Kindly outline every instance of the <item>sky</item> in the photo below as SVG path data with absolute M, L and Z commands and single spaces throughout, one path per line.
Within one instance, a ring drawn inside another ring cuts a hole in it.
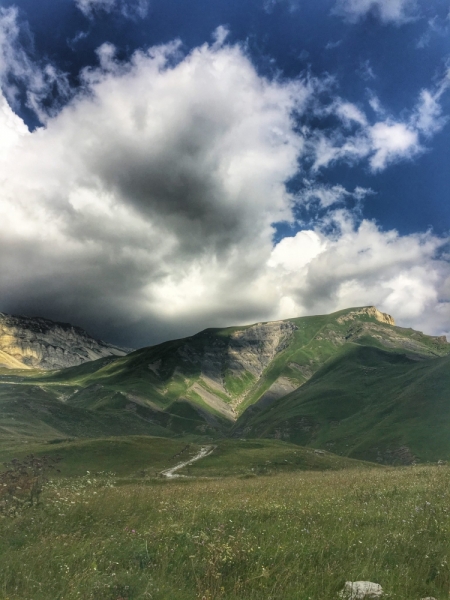
M 397 324 L 435 335 L 450 335 L 450 0 L 70 0 L 0 0 L 0 312 L 50 318 L 82 326 L 97 338 L 134 348 L 192 334 L 202 329 L 326 313 L 354 306 L 374 305 L 395 317 Z

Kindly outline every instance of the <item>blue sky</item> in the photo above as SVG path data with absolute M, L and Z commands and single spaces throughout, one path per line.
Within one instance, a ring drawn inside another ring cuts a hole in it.
M 394 315 L 399 324 L 442 335 L 450 332 L 450 167 L 450 5 L 448 0 L 239 0 L 41 0 L 0 1 L 0 193 L 1 311 L 72 321 L 111 341 L 137 346 L 192 333 L 201 328 L 329 312 L 350 306 L 373 304 Z

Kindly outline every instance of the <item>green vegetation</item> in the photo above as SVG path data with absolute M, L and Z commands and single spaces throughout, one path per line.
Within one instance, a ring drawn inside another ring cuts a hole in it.
M 381 322 L 372 309 L 351 309 L 337 313 L 245 327 L 206 330 L 192 337 L 54 372 L 0 370 L 0 462 L 9 462 L 9 471 L 0 475 L 0 600 L 159 600 L 335 600 L 346 580 L 370 580 L 382 584 L 387 599 L 412 600 L 431 596 L 443 600 L 450 588 L 448 541 L 450 533 L 450 466 L 386 467 L 376 463 L 450 460 L 450 345 L 443 340 Z M 182 468 L 181 477 L 168 480 L 160 473 L 198 455 L 202 448 L 213 453 Z M 46 484 L 45 468 L 56 463 L 58 468 Z M 232 407 L 240 417 L 233 423 Z
M 306 384 L 268 408 L 249 410 L 237 423 L 236 430 L 244 430 L 248 436 L 263 437 L 276 435 L 296 443 L 329 449 L 336 453 L 376 461 L 400 463 L 404 460 L 431 461 L 450 457 L 450 405 L 448 401 L 448 392 L 450 388 L 450 357 L 414 361 L 403 354 L 373 347 L 350 344 L 343 347 L 337 355 L 325 363 Z
M 141 600 L 240 599 L 251 600 L 335 600 L 346 580 L 370 580 L 381 584 L 388 598 L 411 600 L 432 596 L 440 600 L 447 598 L 450 585 L 448 542 L 450 531 L 450 468 L 445 466 L 283 472 L 271 476 L 217 479 L 191 479 L 167 481 L 145 477 L 126 481 L 106 474 L 57 479 L 46 485 L 40 506 L 23 510 L 17 518 L 2 518 L 0 542 L 0 597 L 4 600 L 47 600 L 59 598 L 66 600 Z
M 22 461 L 27 454 L 32 454 L 37 457 L 46 457 L 50 460 L 60 460 L 58 477 L 78 477 L 84 475 L 88 471 L 94 474 L 107 472 L 112 473 L 119 477 L 156 477 L 163 469 L 176 465 L 184 458 L 197 453 L 200 447 L 194 440 L 186 439 L 172 439 L 142 436 L 107 437 L 98 439 L 70 440 L 51 440 L 45 444 L 29 444 L 25 447 L 21 446 L 4 447 L 0 452 L 0 458 L 1 462 L 10 461 L 15 458 Z
M 227 370 L 224 377 L 224 384 L 226 389 L 232 397 L 238 397 L 245 393 L 248 388 L 254 383 L 256 378 L 249 372 L 245 372 L 239 377 L 234 376 Z
M 27 455 L 60 461 L 58 477 L 77 477 L 85 474 L 88 469 L 92 473 L 113 472 L 117 477 L 140 478 L 158 476 L 160 472 L 190 458 L 198 453 L 201 447 L 199 436 L 184 437 L 176 439 L 142 436 L 124 436 L 93 439 L 54 439 L 46 443 L 8 446 L 0 447 L 0 461 L 4 462 L 16 459 L 22 461 Z M 185 468 L 182 474 L 190 476 L 213 477 L 257 475 L 302 470 L 330 470 L 360 468 L 380 468 L 378 465 L 337 456 L 328 452 L 318 451 L 277 440 L 240 440 L 218 439 L 213 442 L 214 452 L 209 456 Z
M 307 448 L 277 440 L 258 439 L 254 440 L 236 440 L 227 439 L 216 441 L 214 453 L 186 468 L 183 472 L 190 476 L 211 477 L 237 476 L 250 477 L 257 475 L 272 475 L 278 473 L 306 470 L 319 470 L 360 469 L 381 468 L 376 464 L 340 457 L 328 452 Z
M 450 442 L 447 433 L 450 422 L 450 408 L 447 399 L 450 388 L 450 345 L 444 340 L 382 322 L 386 318 L 369 306 L 335 313 L 243 327 L 208 329 L 193 336 L 142 349 L 120 358 L 105 358 L 61 371 L 5 370 L 0 371 L 0 444 L 62 438 L 93 438 L 124 435 L 177 436 L 204 436 L 205 442 L 226 436 L 275 438 L 328 450 L 345 456 L 389 463 L 450 459 Z

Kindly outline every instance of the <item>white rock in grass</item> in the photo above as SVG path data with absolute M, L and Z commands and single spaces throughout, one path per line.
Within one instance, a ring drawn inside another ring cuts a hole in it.
M 437 600 L 433 597 L 425 597 L 427 598 L 423 598 L 420 600 Z
M 349 600 L 376 599 L 381 597 L 383 593 L 382 587 L 379 584 L 367 581 L 358 581 L 354 582 L 346 582 L 344 588 L 340 593 L 340 597 Z

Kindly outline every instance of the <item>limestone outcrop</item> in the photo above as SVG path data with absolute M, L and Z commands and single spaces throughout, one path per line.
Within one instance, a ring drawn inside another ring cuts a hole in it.
M 33 318 L 22 316 L 14 316 L 0 313 L 0 367 L 16 369 L 21 368 L 27 369 L 34 368 L 47 370 L 64 368 L 79 365 L 86 362 L 109 356 L 125 356 L 129 351 L 93 338 L 81 328 L 65 323 L 54 322 L 43 318 Z
M 390 315 L 386 313 L 381 312 L 374 306 L 369 306 L 353 310 L 342 316 L 337 319 L 337 323 L 342 323 L 360 318 L 362 316 L 366 315 L 374 318 L 381 323 L 385 323 L 389 325 L 395 326 L 395 322 L 394 318 Z

